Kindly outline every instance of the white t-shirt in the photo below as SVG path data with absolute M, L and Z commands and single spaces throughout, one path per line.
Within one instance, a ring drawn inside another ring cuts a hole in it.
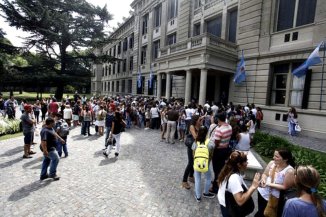
M 228 189 L 226 189 L 226 186 L 227 180 L 224 180 L 219 188 L 218 193 L 218 198 L 219 204 L 225 207 L 226 207 L 225 200 L 225 192 L 226 190 L 234 195 L 240 192 L 242 192 L 245 190 L 242 188 L 242 184 L 246 186 L 247 187 L 241 175 L 234 173 L 236 174 L 232 174 L 229 178 Z
M 151 118 L 158 118 L 159 116 L 158 112 L 158 108 L 154 107 L 152 107 L 150 111 L 151 115 Z
M 72 119 L 72 110 L 69 106 L 69 108 L 65 108 L 63 111 L 63 118 L 66 119 Z
M 191 108 L 188 108 L 185 110 L 186 114 L 186 120 L 191 120 L 193 113 L 194 115 L 195 110 Z

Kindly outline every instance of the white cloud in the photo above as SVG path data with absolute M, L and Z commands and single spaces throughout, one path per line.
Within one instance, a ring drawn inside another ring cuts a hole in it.
M 103 7 L 106 3 L 107 5 L 107 9 L 113 16 L 113 20 L 109 21 L 108 26 L 112 28 L 112 27 L 116 27 L 118 22 L 122 23 L 123 21 L 123 17 L 129 17 L 129 12 L 131 9 L 130 4 L 131 4 L 133 0 L 86 0 L 89 2 L 94 5 L 99 5 L 97 6 Z M 29 34 L 13 27 L 11 27 L 7 24 L 1 16 L 0 18 L 0 25 L 2 29 L 7 33 L 6 37 L 11 41 L 13 45 L 17 46 L 21 46 L 23 42 L 23 38 L 22 40 L 21 37 L 27 37 L 28 35 Z

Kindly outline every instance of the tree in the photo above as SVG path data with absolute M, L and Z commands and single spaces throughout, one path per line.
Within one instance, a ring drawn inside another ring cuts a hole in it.
M 7 0 L 3 0 L 3 3 L 0 3 L 0 8 L 4 13 L 4 18 L 8 21 L 9 25 L 31 33 L 30 37 L 26 38 L 25 45 L 28 49 L 35 47 L 41 56 L 45 56 L 49 59 L 47 61 L 57 62 L 58 64 L 52 65 L 51 71 L 56 72 L 58 76 L 54 77 L 54 81 L 57 88 L 55 96 L 60 99 L 63 94 L 64 86 L 74 81 L 80 81 L 81 73 L 83 71 L 82 75 L 89 79 L 91 74 L 88 69 L 88 73 L 84 74 L 87 69 L 86 65 L 80 64 L 80 60 L 90 60 L 95 58 L 93 54 L 80 53 L 83 48 L 88 48 L 97 45 L 106 40 L 106 36 L 104 32 L 104 24 L 110 20 L 111 16 L 107 10 L 106 5 L 102 8 L 96 7 L 84 0 L 15 0 L 11 1 Z M 115 59 L 106 55 L 104 56 L 105 61 L 112 61 Z

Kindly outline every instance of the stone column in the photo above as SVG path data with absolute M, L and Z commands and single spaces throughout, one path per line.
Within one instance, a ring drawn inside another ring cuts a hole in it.
M 160 73 L 157 73 L 157 99 L 160 99 L 161 98 L 162 86 L 161 88 L 162 81 L 162 77 Z
M 169 100 L 171 96 L 171 74 L 172 73 L 168 72 L 166 74 L 166 99 Z
M 190 102 L 191 98 L 191 88 L 192 78 L 192 74 L 191 70 L 187 70 L 186 73 L 186 77 L 185 92 L 185 105 L 186 105 Z
M 200 84 L 199 99 L 199 103 L 200 105 L 204 105 L 206 100 L 206 95 L 207 79 L 207 69 L 201 69 L 200 80 Z

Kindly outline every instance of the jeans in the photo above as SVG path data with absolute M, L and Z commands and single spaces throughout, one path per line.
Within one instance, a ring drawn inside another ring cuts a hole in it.
M 160 118 L 158 117 L 156 118 L 152 118 L 151 128 L 154 129 L 159 129 L 160 127 Z
M 41 177 L 45 177 L 47 174 L 47 170 L 50 165 L 49 176 L 51 177 L 56 175 L 57 166 L 59 162 L 59 157 L 57 152 L 55 148 L 50 148 L 52 149 L 48 150 L 48 156 L 44 156 L 41 170 Z
M 264 211 L 267 205 L 268 201 L 267 201 L 263 198 L 259 192 L 257 192 L 258 196 L 258 210 L 254 216 L 257 217 L 264 217 Z
M 201 174 L 204 174 L 205 176 L 205 182 L 204 193 L 207 194 L 209 190 L 211 183 L 211 174 L 210 167 L 206 173 L 202 173 L 197 171 L 194 171 L 195 183 L 195 193 L 197 198 L 201 198 Z
M 127 120 L 126 127 L 127 129 L 131 128 L 131 124 L 132 126 L 130 115 L 128 115 L 130 114 L 126 115 L 126 122 Z
M 222 205 L 220 205 L 221 211 L 222 216 L 225 217 L 229 217 L 228 211 L 227 208 Z
M 191 148 L 187 147 L 188 163 L 185 170 L 183 178 L 183 182 L 187 182 L 188 178 L 189 177 L 193 177 L 194 173 L 193 164 L 194 161 L 193 156 L 193 150 Z
M 62 155 L 62 150 L 64 153 L 66 158 L 68 156 L 67 143 L 67 138 L 62 137 L 62 139 L 66 140 L 65 141 L 65 144 L 62 144 L 58 139 L 56 143 L 57 145 L 57 151 L 60 158 Z
M 176 121 L 168 121 L 167 124 L 167 134 L 166 138 L 167 142 L 172 141 L 170 142 L 174 143 L 174 140 L 176 128 Z
M 87 132 L 89 136 L 90 134 L 90 121 L 83 121 L 82 125 L 81 134 L 86 135 L 86 131 Z
M 230 154 L 230 150 L 229 148 L 219 149 L 215 148 L 214 151 L 212 161 L 213 169 L 214 173 L 213 188 L 214 192 L 217 192 L 218 190 L 218 186 L 216 181 L 217 181 L 219 174 L 224 166 L 225 165 L 225 161 L 229 158 Z
M 116 145 L 115 153 L 119 153 L 120 151 L 120 139 L 121 133 L 117 134 L 112 134 L 114 139 L 116 140 L 115 147 Z M 106 151 L 107 154 L 109 154 L 112 148 L 112 145 L 109 145 Z
M 105 148 L 106 146 L 106 142 L 109 137 L 111 129 L 111 127 L 106 127 L 105 130 Z
M 295 126 L 297 124 L 289 122 L 288 123 L 288 131 L 291 136 L 295 136 L 296 135 Z

